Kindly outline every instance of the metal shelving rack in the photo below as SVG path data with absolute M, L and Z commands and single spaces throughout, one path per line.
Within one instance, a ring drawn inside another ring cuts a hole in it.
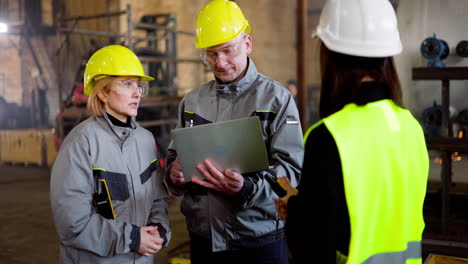
M 447 234 L 447 227 L 450 210 L 450 200 L 449 193 L 452 180 L 452 153 L 460 151 L 468 151 L 468 139 L 453 138 L 453 134 L 449 111 L 450 99 L 450 80 L 468 80 L 468 67 L 446 67 L 444 68 L 412 68 L 412 80 L 436 80 L 442 82 L 442 137 L 427 138 L 426 141 L 428 149 L 437 150 L 442 152 L 441 185 L 441 199 L 442 203 L 441 216 L 441 230 L 443 234 Z
M 57 56 L 60 57 L 66 52 L 64 47 L 72 34 L 102 37 L 115 40 L 116 44 L 122 44 L 135 51 L 144 65 L 148 68 L 150 64 L 164 64 L 166 77 L 167 87 L 166 92 L 162 95 L 152 92 L 152 86 L 149 93 L 154 95 L 143 99 L 140 105 L 142 116 L 139 114 L 138 118 L 145 118 L 138 122 L 143 126 L 150 129 L 156 127 L 164 130 L 162 133 L 167 135 L 176 123 L 176 114 L 172 114 L 172 111 L 176 110 L 180 98 L 177 94 L 177 85 L 175 81 L 176 68 L 176 64 L 181 63 L 195 63 L 204 65 L 200 58 L 178 58 L 176 50 L 176 35 L 181 34 L 191 36 L 195 36 L 193 32 L 188 32 L 175 29 L 175 16 L 168 16 L 168 19 L 174 19 L 174 23 L 169 23 L 166 26 L 155 23 L 133 22 L 132 10 L 131 5 L 127 5 L 126 9 L 121 11 L 116 12 L 58 18 L 56 31 L 57 35 Z M 62 77 L 64 65 L 61 65 L 61 59 L 57 59 L 57 79 L 59 92 L 59 114 L 57 118 L 57 131 L 62 141 L 66 133 L 64 126 L 73 126 L 87 116 L 86 109 L 82 107 L 66 113 L 64 104 L 63 77 Z M 118 32 L 111 32 L 95 31 L 77 27 L 79 21 L 117 17 L 125 16 L 126 25 L 128 30 L 124 33 Z M 146 48 L 147 52 L 153 50 L 153 54 L 157 54 L 156 49 L 157 41 L 163 41 L 162 45 L 166 50 L 157 56 L 150 56 L 144 53 L 138 54 L 136 48 L 139 44 L 143 44 L 147 43 Z M 77 120 L 72 124 L 64 122 L 64 116 L 68 116 L 72 120 Z M 149 33 L 165 31 L 164 36 Z M 143 30 L 147 33 L 144 37 L 136 32 Z M 145 16 L 147 21 L 151 21 L 154 16 Z M 160 106 L 161 111 L 151 110 Z M 152 114 L 157 112 L 157 116 Z M 151 117 L 156 119 L 147 118 Z

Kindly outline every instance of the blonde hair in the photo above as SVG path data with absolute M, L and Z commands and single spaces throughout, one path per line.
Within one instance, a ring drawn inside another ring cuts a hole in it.
M 104 78 L 99 80 L 94 83 L 93 88 L 88 98 L 87 104 L 87 108 L 89 112 L 92 116 L 99 116 L 99 117 L 103 116 L 102 111 L 104 107 L 105 103 L 99 98 L 98 94 L 102 91 L 106 94 L 110 92 L 110 84 L 117 78 L 115 77 L 108 76 Z

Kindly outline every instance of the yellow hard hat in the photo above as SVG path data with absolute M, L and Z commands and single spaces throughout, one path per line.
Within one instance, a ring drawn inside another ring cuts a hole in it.
M 140 77 L 142 81 L 151 81 L 155 79 L 145 75 L 142 65 L 136 54 L 126 47 L 118 45 L 109 45 L 98 50 L 89 59 L 84 72 L 84 93 L 89 96 L 94 86 L 95 78 L 99 76 L 135 76 Z
M 197 22 L 195 43 L 197 48 L 205 48 L 225 43 L 234 39 L 244 31 L 248 34 L 250 33 L 250 27 L 239 6 L 234 1 L 224 0 L 212 0 L 201 9 L 198 15 Z

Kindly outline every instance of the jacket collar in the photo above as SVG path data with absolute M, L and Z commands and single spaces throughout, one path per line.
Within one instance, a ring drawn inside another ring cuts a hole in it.
M 244 91 L 250 87 L 252 82 L 256 79 L 258 73 L 255 65 L 253 61 L 253 60 L 248 57 L 247 58 L 247 70 L 244 76 L 238 81 L 234 83 L 227 84 L 223 84 L 220 80 L 216 78 L 215 81 L 215 85 L 217 93 L 226 94 L 236 93 L 240 93 Z
M 102 112 L 103 116 L 97 118 L 98 122 L 104 127 L 110 130 L 109 132 L 111 132 L 119 138 L 119 140 L 123 141 L 128 137 L 133 134 L 137 127 L 137 123 L 136 122 L 135 117 L 131 117 L 130 123 L 130 127 L 125 127 L 115 126 L 111 121 L 107 115 L 107 114 L 104 108 L 103 107 Z

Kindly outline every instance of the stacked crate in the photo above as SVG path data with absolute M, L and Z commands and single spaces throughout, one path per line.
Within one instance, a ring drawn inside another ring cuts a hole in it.
M 55 143 L 55 134 L 53 129 L 44 129 L 40 130 L 36 129 L 26 129 L 24 130 L 4 130 L 0 131 L 0 162 L 2 163 L 27 165 L 46 166 L 51 167 L 57 154 Z

